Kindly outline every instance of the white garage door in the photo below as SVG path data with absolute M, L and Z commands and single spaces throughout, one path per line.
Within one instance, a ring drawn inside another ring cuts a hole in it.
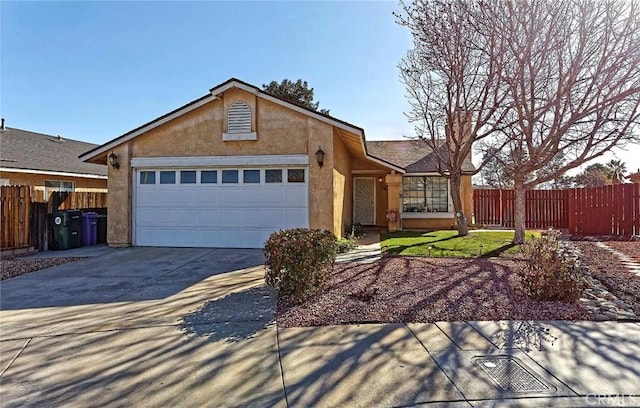
M 308 227 L 308 170 L 300 167 L 274 166 L 259 168 L 136 169 L 136 179 L 134 223 L 134 244 L 138 246 L 219 247 L 250 248 L 261 248 L 271 232 L 282 228 Z

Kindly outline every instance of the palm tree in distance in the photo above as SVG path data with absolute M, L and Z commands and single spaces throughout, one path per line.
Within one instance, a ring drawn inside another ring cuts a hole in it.
M 613 159 L 606 164 L 606 168 L 608 173 L 608 177 L 612 180 L 613 184 L 619 184 L 623 182 L 625 177 L 625 173 L 627 172 L 626 168 L 626 164 L 619 160 L 615 160 Z

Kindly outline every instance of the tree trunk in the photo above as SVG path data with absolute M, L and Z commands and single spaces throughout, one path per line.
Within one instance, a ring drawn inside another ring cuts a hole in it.
M 457 225 L 458 233 L 459 236 L 467 236 L 469 233 L 468 225 L 468 221 L 463 211 L 462 201 L 461 196 L 461 177 L 452 175 L 450 179 L 451 189 L 451 195 L 452 201 L 454 208 Z
M 514 193 L 515 197 L 514 210 L 514 223 L 515 231 L 513 239 L 513 244 L 523 244 L 525 240 L 525 236 L 526 200 L 525 201 L 526 190 L 522 181 L 516 180 L 514 184 Z

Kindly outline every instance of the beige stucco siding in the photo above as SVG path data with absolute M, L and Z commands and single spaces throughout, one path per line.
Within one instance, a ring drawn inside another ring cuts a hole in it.
M 110 165 L 108 172 L 108 187 L 109 191 L 108 200 L 108 209 L 109 213 L 107 231 L 107 238 L 109 245 L 117 247 L 130 245 L 132 234 L 131 224 L 132 218 L 132 170 L 130 166 L 130 145 L 127 143 L 119 146 L 112 151 L 119 157 L 120 169 L 113 169 Z
M 252 101 L 256 97 L 245 92 L 233 89 L 226 92 L 222 99 L 211 102 L 131 140 L 133 157 L 196 156 L 308 154 L 307 135 L 310 131 L 307 116 L 290 110 L 266 100 Z M 245 141 L 223 141 L 222 133 L 226 131 L 226 115 L 223 107 L 236 101 L 247 102 L 252 108 L 252 120 L 256 121 L 257 140 Z M 313 122 L 322 123 L 314 119 L 309 119 Z
M 382 227 L 387 227 L 386 213 L 388 200 L 388 192 L 387 187 L 384 180 L 385 179 L 384 174 L 380 176 L 376 176 L 376 225 Z
M 355 157 L 352 161 L 352 167 L 354 171 L 362 170 L 369 171 L 377 171 L 381 174 L 385 174 L 389 172 L 389 169 L 372 161 Z
M 352 159 L 346 147 L 339 136 L 338 132 L 334 132 L 333 141 L 334 158 L 333 179 L 333 230 L 336 236 L 341 238 L 347 226 L 352 224 L 352 218 L 353 194 L 351 174 L 352 168 Z
M 325 123 L 319 121 L 312 118 L 308 118 L 308 130 L 309 172 L 309 228 L 326 229 L 339 236 L 334 229 L 333 197 L 333 168 L 334 164 L 333 151 L 333 127 Z M 325 153 L 324 163 L 321 168 L 317 163 L 315 153 L 320 147 Z
M 351 212 L 342 201 L 339 210 L 342 215 L 334 219 L 334 142 L 335 134 L 334 127 L 329 124 L 263 99 L 242 90 L 230 89 L 214 101 L 195 109 L 122 144 L 113 150 L 118 156 L 121 165 L 120 169 L 109 169 L 109 189 L 114 193 L 109 195 L 109 217 L 108 242 L 114 246 L 126 246 L 132 243 L 132 216 L 133 176 L 129 159 L 137 157 L 168 157 L 305 154 L 309 156 L 309 227 L 327 229 L 341 237 L 343 219 L 350 216 Z M 226 107 L 237 101 L 246 102 L 252 108 L 252 131 L 257 132 L 257 140 L 243 141 L 223 141 L 222 135 L 226 130 Z M 339 173 L 346 177 L 350 174 L 348 153 L 341 146 L 339 154 L 347 155 L 338 161 Z M 319 147 L 326 153 L 323 167 L 318 166 L 315 154 Z M 341 189 L 350 189 L 350 184 L 345 182 Z
M 9 180 L 9 184 L 14 185 L 28 185 L 33 186 L 35 190 L 44 190 L 44 185 L 46 180 L 71 181 L 75 183 L 75 191 L 82 192 L 107 192 L 107 180 L 105 179 L 90 178 L 66 176 L 50 175 L 27 173 L 22 173 L 3 171 L 0 174 L 0 178 Z

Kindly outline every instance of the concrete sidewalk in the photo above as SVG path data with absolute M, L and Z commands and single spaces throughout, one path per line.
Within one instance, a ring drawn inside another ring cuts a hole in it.
M 594 322 L 475 322 L 394 324 L 278 329 L 280 355 L 288 406 L 424 406 L 463 407 L 506 406 L 540 407 L 619 406 L 640 406 L 640 325 L 636 323 Z M 494 361 L 510 361 L 506 369 L 494 376 L 503 380 L 501 385 L 492 378 L 478 361 L 487 356 Z
M 275 323 L 276 293 L 264 287 L 261 252 L 252 251 L 198 249 L 130 248 L 0 282 L 2 309 L 0 313 L 0 402 L 3 407 L 34 406 L 266 407 L 403 406 L 565 406 L 640 406 L 640 322 L 481 322 L 382 324 L 278 329 Z
M 336 259 L 336 263 L 354 262 L 361 263 L 371 263 L 379 260 L 382 258 L 382 254 L 380 240 L 380 232 L 376 230 L 368 230 L 365 236 L 358 239 L 357 242 L 357 247 L 347 253 L 339 254 Z

